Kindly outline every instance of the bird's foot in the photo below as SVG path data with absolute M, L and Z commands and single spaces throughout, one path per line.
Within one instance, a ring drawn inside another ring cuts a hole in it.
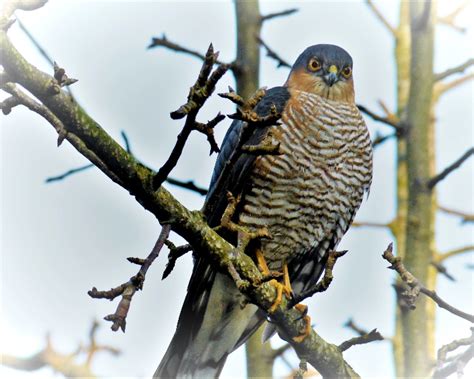
M 235 198 L 231 192 L 227 192 L 228 205 L 223 214 L 221 220 L 221 224 L 217 229 L 224 228 L 233 232 L 237 232 L 237 250 L 244 252 L 250 242 L 253 240 L 261 238 L 271 238 L 271 235 L 266 227 L 259 228 L 253 231 L 252 231 L 247 228 L 232 221 L 234 215 L 238 204 L 240 200 L 240 195 Z
M 307 315 L 308 307 L 305 305 L 301 303 L 295 305 L 295 309 L 296 309 L 302 313 L 303 318 L 305 322 L 305 327 L 303 331 L 299 336 L 293 337 L 293 341 L 297 343 L 299 343 L 303 342 L 306 337 L 310 335 L 311 331 L 311 320 L 310 316 Z
M 284 295 L 289 299 L 291 299 L 293 295 L 291 284 L 289 279 L 288 268 L 286 264 L 283 265 L 283 273 L 272 271 L 269 269 L 262 251 L 261 250 L 257 250 L 256 254 L 258 266 L 263 276 L 263 281 L 270 279 L 268 283 L 273 286 L 276 290 L 276 297 L 274 302 L 267 312 L 274 313 L 281 303 Z M 276 278 L 280 277 L 283 276 L 283 284 L 276 280 Z

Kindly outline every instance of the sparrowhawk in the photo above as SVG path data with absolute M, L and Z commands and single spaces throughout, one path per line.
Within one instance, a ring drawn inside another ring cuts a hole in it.
M 226 195 L 228 191 L 241 198 L 234 219 L 238 224 L 251 230 L 266 226 L 272 239 L 261 239 L 258 251 L 270 270 L 287 270 L 295 297 L 315 285 L 323 272 L 329 251 L 334 250 L 350 225 L 365 193 L 369 191 L 372 177 L 372 149 L 368 130 L 355 103 L 351 56 L 343 49 L 335 45 L 319 44 L 308 48 L 296 59 L 285 85 L 269 89 L 254 110 L 260 116 L 268 115 L 275 106 L 282 118 L 277 125 L 254 127 L 246 144 L 257 145 L 264 140 L 273 144 L 279 144 L 281 154 L 256 155 L 247 153 L 237 147 L 244 125 L 243 121 L 234 121 L 227 132 L 218 157 L 203 211 L 210 226 L 218 226 L 228 202 Z M 247 340 L 265 319 L 265 313 L 252 304 L 241 306 L 243 297 L 229 276 L 216 270 L 205 258 L 198 254 L 175 334 L 155 374 L 156 377 L 190 377 L 209 378 L 218 376 L 228 355 Z M 231 160 L 235 163 L 226 176 L 222 178 L 223 166 Z

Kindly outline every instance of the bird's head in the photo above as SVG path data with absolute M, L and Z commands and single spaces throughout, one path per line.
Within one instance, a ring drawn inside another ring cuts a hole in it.
M 343 49 L 335 45 L 325 44 L 319 44 L 307 48 L 296 60 L 287 79 L 286 86 L 292 89 L 303 91 L 315 94 L 328 99 L 347 102 L 354 102 L 354 88 L 352 74 L 352 57 Z

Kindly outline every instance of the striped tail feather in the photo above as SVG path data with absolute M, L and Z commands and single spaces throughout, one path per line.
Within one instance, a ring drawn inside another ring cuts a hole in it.
M 225 363 L 227 356 L 245 342 L 264 320 L 263 314 L 259 312 L 256 306 L 249 304 L 242 308 L 242 296 L 231 279 L 227 276 L 216 272 L 207 265 L 203 269 L 202 259 L 194 271 L 183 307 L 181 311 L 175 334 L 154 376 L 158 378 L 217 378 Z M 192 279 L 201 278 L 198 282 Z

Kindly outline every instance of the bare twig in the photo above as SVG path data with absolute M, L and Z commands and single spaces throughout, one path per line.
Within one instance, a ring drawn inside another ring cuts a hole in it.
M 322 292 L 326 291 L 329 287 L 333 279 L 333 270 L 337 260 L 346 254 L 347 250 L 341 251 L 330 251 L 328 257 L 326 264 L 323 278 L 313 287 L 308 289 L 292 299 L 291 304 L 296 304 L 318 292 Z
M 372 146 L 374 149 L 379 146 L 383 144 L 385 142 L 391 139 L 396 137 L 398 135 L 395 133 L 391 134 L 381 135 L 380 133 L 376 133 L 375 137 L 372 142 Z
M 400 257 L 395 257 L 392 252 L 393 248 L 392 242 L 381 256 L 391 264 L 388 268 L 395 270 L 403 281 L 409 288 L 404 294 L 409 306 L 413 309 L 415 308 L 415 303 L 420 292 L 429 297 L 441 307 L 453 314 L 472 322 L 474 322 L 474 315 L 469 314 L 459 310 L 447 303 L 438 296 L 435 291 L 430 290 L 423 286 L 405 267 Z
M 212 131 L 213 127 L 224 118 L 220 114 L 206 124 L 200 124 L 196 122 L 196 118 L 199 111 L 214 90 L 217 82 L 225 73 L 230 66 L 220 64 L 215 71 L 211 73 L 213 67 L 217 60 L 218 53 L 214 53 L 214 49 L 211 43 L 206 54 L 205 60 L 202 66 L 197 80 L 190 90 L 187 103 L 181 106 L 178 110 L 171 113 L 171 118 L 176 119 L 186 118 L 185 124 L 181 132 L 178 136 L 177 141 L 168 159 L 153 178 L 153 187 L 156 191 L 166 179 L 171 171 L 176 165 L 181 155 L 187 140 L 193 130 L 197 130 L 205 134 L 210 142 L 211 148 L 211 153 L 216 150 L 218 153 L 218 148 L 213 136 Z
M 446 92 L 459 86 L 473 79 L 474 79 L 474 73 L 471 72 L 463 76 L 457 78 L 448 82 L 439 82 L 435 83 L 434 92 L 435 99 L 446 93 Z
M 461 218 L 461 223 L 470 223 L 474 222 L 474 214 L 471 214 L 457 210 L 442 206 L 438 206 L 438 209 L 443 212 L 450 215 L 456 216 Z
M 353 227 L 362 227 L 381 228 L 390 228 L 390 223 L 385 223 L 371 222 L 367 222 L 361 221 L 363 222 L 354 222 L 350 225 Z
M 286 61 L 282 58 L 272 49 L 259 37 L 261 36 L 256 37 L 260 45 L 265 48 L 267 57 L 271 58 L 277 62 L 277 66 L 278 68 L 283 67 L 289 68 L 293 67 Z
M 171 225 L 164 225 L 156 243 L 149 255 L 143 262 L 140 269 L 136 275 L 130 278 L 130 280 L 108 291 L 99 291 L 94 287 L 87 293 L 94 298 L 105 298 L 111 300 L 120 295 L 123 297 L 120 301 L 114 314 L 107 315 L 104 319 L 113 323 L 111 330 L 116 331 L 120 328 L 125 333 L 126 321 L 132 298 L 137 291 L 142 289 L 146 274 L 153 261 L 157 258 L 165 242 L 169 235 L 171 229 Z M 132 263 L 138 263 L 138 259 L 132 259 Z
M 448 272 L 446 266 L 445 266 L 441 263 L 435 260 L 431 262 L 431 265 L 436 269 L 438 273 L 444 276 L 451 281 L 456 281 L 454 277 Z
M 172 271 L 174 269 L 177 259 L 189 252 L 192 251 L 192 247 L 188 244 L 176 247 L 171 241 L 167 240 L 165 243 L 167 247 L 168 247 L 170 251 L 168 255 L 168 262 L 162 275 L 162 279 L 166 279 Z
M 440 81 L 454 74 L 461 73 L 462 73 L 471 66 L 474 65 L 474 58 L 470 58 L 465 62 L 457 66 L 453 67 L 435 75 L 435 81 Z
M 447 259 L 451 257 L 466 253 L 472 251 L 474 251 L 474 245 L 468 245 L 462 247 L 450 250 L 446 252 L 437 254 L 436 258 L 436 262 L 442 262 Z
M 373 330 L 366 334 L 361 335 L 357 337 L 352 338 L 340 344 L 338 347 L 341 352 L 343 352 L 356 345 L 365 344 L 375 341 L 379 341 L 384 340 L 383 336 L 375 329 L 373 329 Z
M 370 117 L 374 120 L 382 123 L 392 127 L 396 130 L 398 136 L 399 135 L 403 135 L 405 128 L 399 120 L 395 120 L 393 117 L 384 117 L 376 114 L 363 105 L 357 104 L 357 106 L 362 113 L 364 113 Z
M 465 0 L 450 13 L 445 16 L 439 17 L 437 18 L 438 23 L 448 26 L 461 33 L 465 33 L 467 29 L 456 24 L 456 19 L 457 17 L 464 9 L 469 3 L 469 1 Z
M 261 22 L 267 21 L 278 17 L 287 16 L 295 13 L 299 11 L 298 10 L 297 8 L 292 8 L 283 11 L 272 13 L 266 15 L 262 15 L 261 18 Z
M 433 374 L 433 378 L 445 378 L 453 373 L 457 373 L 458 377 L 462 376 L 462 372 L 467 363 L 474 357 L 474 328 L 471 327 L 471 336 L 467 338 L 455 340 L 450 343 L 443 346 L 438 350 L 437 366 Z M 452 352 L 463 346 L 469 346 L 467 350 L 455 356 L 447 357 L 448 353 Z
M 44 182 L 49 183 L 60 181 L 65 179 L 70 176 L 87 170 L 95 167 L 95 164 L 88 164 L 75 168 L 71 169 L 59 175 L 46 178 Z M 129 142 L 128 138 L 125 132 L 121 130 L 121 135 L 123 139 L 124 143 L 124 146 L 126 150 L 129 154 L 132 154 L 131 150 L 131 146 Z
M 191 191 L 197 192 L 199 194 L 204 196 L 208 193 L 208 189 L 197 186 L 194 182 L 195 181 L 182 181 L 172 178 L 169 177 L 165 180 L 169 183 L 176 186 L 187 189 Z
M 366 2 L 369 7 L 373 12 L 375 16 L 379 19 L 386 28 L 388 30 L 392 33 L 391 34 L 395 36 L 397 32 L 396 30 L 385 17 L 381 12 L 375 5 L 371 0 L 366 0 Z
M 368 334 L 368 332 L 367 330 L 360 327 L 354 322 L 352 318 L 350 318 L 343 326 L 348 328 L 352 330 L 360 336 L 362 336 Z
M 450 165 L 447 167 L 440 173 L 427 181 L 427 186 L 429 189 L 433 189 L 438 183 L 444 179 L 451 173 L 458 168 L 472 155 L 474 155 L 474 147 L 472 147 L 466 151 L 462 156 Z

